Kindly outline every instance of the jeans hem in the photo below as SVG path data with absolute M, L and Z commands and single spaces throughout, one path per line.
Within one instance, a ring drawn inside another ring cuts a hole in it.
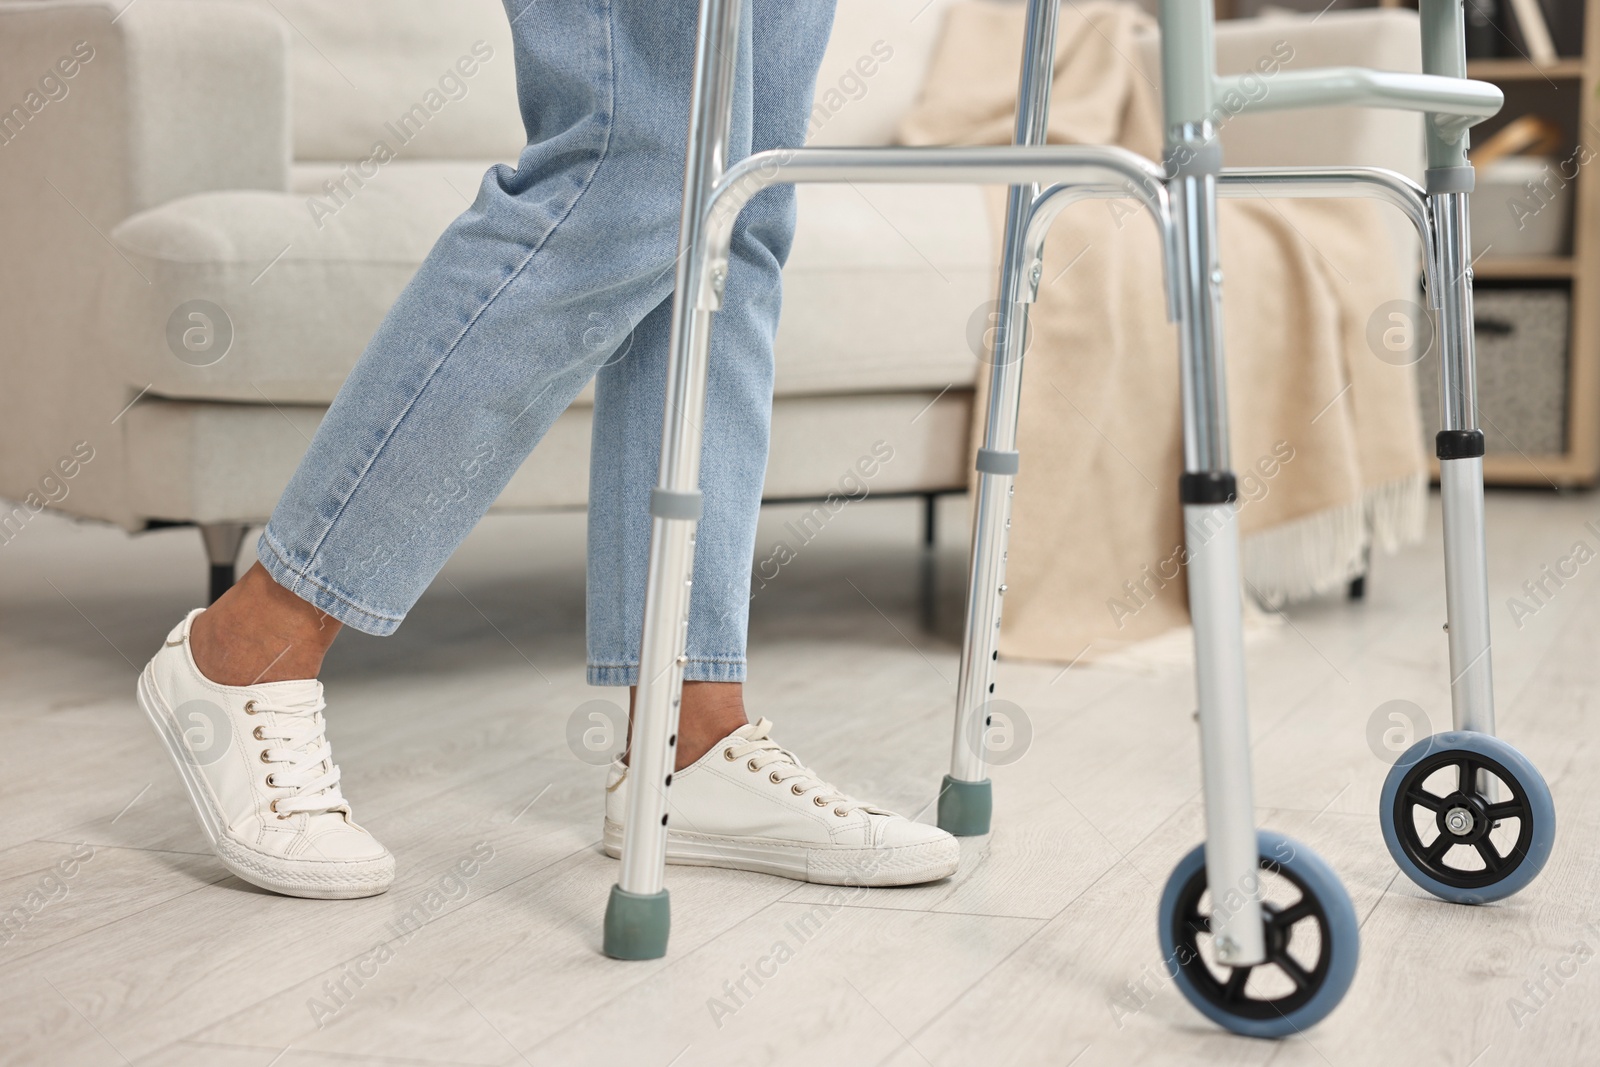
M 259 562 L 275 582 L 314 607 L 348 626 L 374 636 L 389 636 L 397 630 L 405 617 L 381 614 L 359 606 L 347 595 L 339 591 L 323 578 L 307 569 L 302 569 L 289 562 L 286 552 L 273 536 L 269 524 L 257 544 L 267 550 L 257 552 Z
M 690 658 L 684 668 L 684 681 L 743 683 L 746 679 L 746 664 L 743 658 Z M 638 664 L 591 664 L 587 667 L 587 684 L 594 686 L 630 686 L 638 684 Z

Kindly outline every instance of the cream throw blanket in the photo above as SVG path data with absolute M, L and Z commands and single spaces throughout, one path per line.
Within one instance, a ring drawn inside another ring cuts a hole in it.
M 1176 334 L 1164 317 L 1155 227 L 1130 200 L 1081 203 L 1061 215 L 1046 246 L 1044 282 L 1031 316 L 1019 439 L 1022 464 L 1016 483 L 1001 650 L 1009 656 L 1058 660 L 1095 656 L 1187 623 L 1180 511 L 1175 492 L 1182 459 Z M 1369 317 L 1385 301 L 1416 297 L 1415 248 L 1399 248 L 1373 213 L 1387 208 L 1364 202 L 1229 200 L 1221 203 L 1220 232 L 1233 465 L 1239 477 L 1246 582 L 1259 600 L 1270 606 L 1344 586 L 1373 545 L 1388 551 L 1421 537 L 1427 486 L 1414 371 L 1376 359 L 1365 338 Z M 1135 34 L 1151 21 L 1131 5 L 1092 2 L 1063 10 L 1049 130 L 1051 142 L 1118 145 L 1158 159 L 1162 132 L 1156 91 L 1133 64 Z M 920 101 L 901 125 L 900 140 L 911 145 L 1009 143 L 1012 134 L 1024 6 L 971 2 L 951 7 Z M 997 234 L 1003 229 L 1004 189 L 990 200 Z M 978 412 L 987 404 L 987 365 L 980 377 Z

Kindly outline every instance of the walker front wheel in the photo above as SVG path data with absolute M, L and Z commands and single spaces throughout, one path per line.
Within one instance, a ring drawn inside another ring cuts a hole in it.
M 1384 839 L 1396 863 L 1415 883 L 1442 899 L 1458 903 L 1484 903 L 1508 897 L 1532 882 L 1547 861 L 1554 841 L 1555 814 L 1549 787 L 1530 761 L 1512 746 L 1491 735 L 1469 731 L 1454 731 L 1423 738 L 1401 755 L 1386 778 L 1380 800 L 1380 820 Z
M 1184 995 L 1197 1010 L 1226 1029 L 1248 1037 L 1281 1038 L 1302 1031 L 1326 1017 L 1342 999 L 1353 980 L 1359 952 L 1359 933 L 1355 912 L 1347 892 L 1327 864 L 1301 844 L 1274 832 L 1258 831 L 1260 880 L 1267 958 L 1254 966 L 1229 966 L 1211 963 L 1210 925 L 1213 906 L 1207 884 L 1204 845 L 1197 847 L 1178 864 L 1168 881 L 1160 904 L 1160 938 L 1168 972 Z

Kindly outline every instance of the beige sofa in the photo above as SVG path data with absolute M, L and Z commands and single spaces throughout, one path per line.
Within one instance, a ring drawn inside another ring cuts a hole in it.
M 0 0 L 0 291 L 6 325 L 0 336 L 0 495 L 18 503 L 0 514 L 0 540 L 19 536 L 40 506 L 137 530 L 175 522 L 201 525 L 224 580 L 245 526 L 265 520 L 329 402 L 381 317 L 445 224 L 467 204 L 488 164 L 515 160 L 521 138 L 505 12 L 493 0 Z M 879 439 L 895 447 L 873 486 L 877 493 L 935 494 L 965 488 L 972 386 L 984 364 L 972 351 L 973 316 L 992 294 L 996 250 L 980 191 L 966 187 L 802 187 L 800 228 L 787 272 L 767 498 L 821 497 Z M 819 82 L 813 144 L 887 143 L 917 91 L 949 0 L 844 0 Z M 1336 111 L 1309 116 L 1240 117 L 1225 132 L 1230 164 L 1379 164 L 1418 174 L 1416 118 L 1392 113 Z M 1305 66 L 1346 63 L 1416 70 L 1416 19 L 1405 12 L 1368 13 L 1223 24 L 1218 38 L 1221 69 L 1241 69 L 1285 38 Z M 497 509 L 581 508 L 585 503 L 590 410 L 585 397 L 560 419 L 497 502 Z M 1153 69 L 1154 41 L 1146 42 L 1138 61 Z M 379 140 L 395 158 L 373 162 Z

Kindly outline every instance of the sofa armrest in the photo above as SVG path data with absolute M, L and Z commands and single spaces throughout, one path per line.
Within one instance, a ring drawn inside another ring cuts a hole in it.
M 142 0 L 119 19 L 129 60 L 130 152 L 136 211 L 194 192 L 249 189 L 287 191 L 292 157 L 288 27 L 254 5 L 183 0 Z
M 0 3 L 0 288 L 13 314 L 0 340 L 0 496 L 23 500 L 79 441 L 95 449 L 96 460 L 53 507 L 80 515 L 131 523 L 123 482 L 121 449 L 126 420 L 113 421 L 142 386 L 106 372 L 102 355 L 93 350 L 94 308 L 103 294 L 96 280 L 123 270 L 137 284 L 136 270 L 109 241 L 110 229 L 133 213 L 185 194 L 224 189 L 289 189 L 289 40 L 280 22 L 251 5 L 213 0 L 13 0 Z
M 251 4 L 197 0 L 140 0 L 132 5 L 105 0 L 52 0 L 0 4 L 0 148 L 25 170 L 44 171 L 64 190 L 69 183 L 85 195 L 72 199 L 99 227 L 184 194 L 225 189 L 287 190 L 291 165 L 289 52 L 286 26 Z M 0 183 L 17 167 L 0 168 Z

